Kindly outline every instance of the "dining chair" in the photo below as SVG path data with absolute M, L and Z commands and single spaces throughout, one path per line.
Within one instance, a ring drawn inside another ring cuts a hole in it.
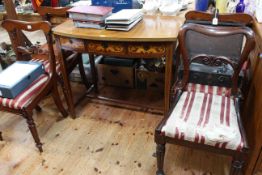
M 249 15 L 244 13 L 234 14 L 213 14 L 204 12 L 196 11 L 190 11 L 186 13 L 185 18 L 186 19 L 185 23 L 194 23 L 203 25 L 224 26 L 229 26 L 227 27 L 234 26 L 243 26 L 252 27 L 254 21 L 253 17 Z M 251 64 L 250 59 L 247 59 L 243 65 L 240 74 L 239 83 L 244 93 L 244 97 L 246 97 L 249 88 L 251 76 Z M 228 70 L 230 72 L 229 68 L 224 66 L 225 67 L 217 67 L 217 70 L 212 70 L 220 73 L 216 75 L 218 75 L 216 81 L 221 83 L 230 82 L 230 77 L 224 76 L 222 78 L 221 74 L 223 71 L 226 75 Z M 241 43 L 243 39 L 241 35 L 239 36 L 234 38 L 234 40 L 227 40 L 227 44 L 231 45 L 235 43 Z M 217 17 L 218 21 L 217 25 L 213 25 L 212 23 L 215 16 Z M 201 78 L 198 75 L 192 74 L 191 78 L 193 75 L 195 79 Z M 227 45 L 223 45 L 224 49 L 228 49 Z M 203 78 L 203 81 L 205 81 L 205 78 Z M 198 69 L 200 68 L 196 68 L 194 69 Z M 208 44 L 205 45 L 208 46 Z
M 67 10 L 68 10 L 72 7 L 53 7 L 45 6 L 41 6 L 37 9 L 37 13 L 41 16 L 44 21 L 49 21 L 52 25 L 52 27 L 54 27 L 66 21 L 68 17 Z
M 85 70 L 83 65 L 82 54 L 74 51 L 62 49 L 62 54 L 63 59 L 61 59 L 59 63 L 63 61 L 66 66 L 66 72 L 67 76 L 77 67 L 78 67 L 82 81 L 87 89 L 91 88 L 90 87 L 90 84 L 85 73 Z M 48 21 L 52 24 L 52 28 L 58 25 L 67 20 L 68 15 L 66 11 L 72 7 L 54 7 L 40 6 L 37 10 L 37 11 L 40 15 L 44 21 Z M 68 106 L 74 106 L 74 101 L 73 103 L 72 95 L 67 95 L 67 93 L 71 93 L 73 92 L 68 92 L 63 88 Z M 55 55 L 56 55 L 58 61 L 61 58 L 58 58 L 58 53 L 56 45 L 54 44 Z M 73 40 L 72 40 L 62 44 L 69 45 L 73 45 L 75 44 Z M 61 80 L 62 88 L 63 86 L 63 81 L 61 76 Z M 47 47 L 44 45 L 40 48 L 43 49 Z M 71 114 L 74 119 L 75 117 L 75 113 Z M 62 72 L 59 73 L 63 73 L 63 70 Z
M 164 175 L 164 167 L 165 147 L 166 143 L 174 144 L 231 156 L 233 157 L 230 173 L 232 175 L 240 174 L 246 158 L 249 149 L 241 119 L 240 108 L 241 102 L 243 101 L 238 81 L 241 69 L 255 45 L 253 30 L 244 26 L 231 27 L 219 26 L 209 26 L 191 23 L 187 23 L 182 26 L 178 36 L 179 46 L 180 61 L 183 72 L 183 76 L 175 81 L 174 100 L 170 111 L 158 125 L 155 131 L 155 135 L 157 162 L 157 175 Z M 196 81 L 190 83 L 190 70 L 193 63 L 201 64 L 211 70 L 219 66 L 226 66 L 231 67 L 231 83 L 223 85 L 214 83 L 209 73 L 206 74 L 206 81 L 202 81 L 198 79 L 200 83 Z M 243 42 L 235 42 L 228 46 L 228 41 L 239 37 L 242 36 Z M 223 49 L 226 44 L 228 49 Z
M 35 80 L 24 90 L 16 97 L 14 99 L 10 99 L 2 97 L 0 97 L 0 110 L 4 112 L 8 112 L 20 115 L 26 119 L 29 129 L 40 152 L 43 152 L 42 145 L 40 141 L 33 117 L 33 110 L 35 109 L 41 112 L 41 109 L 38 105 L 40 101 L 44 99 L 47 95 L 51 93 L 54 101 L 56 105 L 61 113 L 63 117 L 67 117 L 67 113 L 62 104 L 58 90 L 57 83 L 58 75 L 56 69 L 57 69 L 55 57 L 53 47 L 52 41 L 51 24 L 48 22 L 27 22 L 15 20 L 5 20 L 2 24 L 2 28 L 6 29 L 13 44 L 12 46 L 16 54 L 17 61 L 27 61 L 38 62 L 37 58 L 42 59 L 47 61 L 42 62 L 45 69 L 45 73 L 41 75 Z M 48 52 L 43 52 L 39 53 L 39 50 L 33 45 L 24 47 L 20 41 L 16 39 L 18 30 L 22 31 L 33 32 L 39 30 L 43 31 L 47 40 Z

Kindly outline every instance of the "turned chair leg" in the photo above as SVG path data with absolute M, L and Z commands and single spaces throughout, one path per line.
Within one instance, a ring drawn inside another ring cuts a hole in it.
M 165 175 L 164 172 L 163 168 L 164 164 L 165 150 L 165 144 L 157 144 L 156 150 L 157 160 L 157 170 L 156 175 Z
M 26 112 L 25 111 L 24 116 L 27 121 L 28 127 L 33 137 L 36 144 L 36 147 L 40 150 L 38 151 L 43 152 L 42 145 L 42 143 L 40 141 L 36 127 L 31 113 Z
M 0 141 L 3 141 L 2 132 L 0 132 Z
M 57 86 L 55 84 L 52 91 L 52 96 L 56 105 L 58 109 L 61 113 L 64 118 L 68 116 L 68 114 L 63 106 L 58 90 Z
M 241 175 L 242 173 L 242 169 L 244 165 L 245 162 L 244 159 L 239 156 L 235 156 L 237 157 L 233 157 L 231 168 L 230 173 L 230 175 Z
M 82 54 L 79 54 L 78 62 L 79 70 L 81 77 L 82 80 L 86 88 L 89 89 L 90 85 L 90 83 L 88 83 L 87 77 L 85 73 L 84 66 L 83 65 Z

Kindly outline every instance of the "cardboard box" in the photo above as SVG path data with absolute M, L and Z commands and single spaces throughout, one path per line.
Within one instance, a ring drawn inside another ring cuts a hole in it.
M 110 58 L 108 60 L 104 60 L 108 58 L 103 58 L 97 66 L 98 76 L 98 80 L 99 84 L 122 87 L 130 88 L 134 88 L 134 75 L 135 65 L 135 61 L 133 60 L 124 59 Z M 130 64 L 126 63 L 129 62 Z M 116 63 L 117 65 L 113 64 Z
M 91 70 L 89 61 L 89 57 L 88 54 L 82 54 L 83 62 L 83 64 L 86 76 L 89 82 L 90 81 L 91 83 L 92 79 Z M 82 78 L 80 73 L 79 70 L 78 65 L 77 68 L 76 66 L 72 72 L 71 72 L 70 76 L 70 80 L 74 82 L 78 82 L 82 83 Z M 97 64 L 101 61 L 102 57 L 101 55 L 96 57 L 95 58 L 95 64 L 97 67 Z
M 139 89 L 144 89 L 148 90 L 159 91 L 164 92 L 164 84 L 165 86 L 164 79 L 164 73 L 157 72 L 153 72 L 146 70 L 142 70 L 136 69 L 135 74 L 136 84 L 136 88 Z
M 0 96 L 6 98 L 14 98 L 30 85 L 30 84 L 42 74 L 44 73 L 44 68 L 43 64 L 37 62 L 17 61 L 0 73 Z
M 222 66 L 212 67 L 197 63 L 191 63 L 190 67 L 189 78 L 189 82 L 194 83 L 200 84 L 204 84 L 216 86 L 222 86 L 231 87 L 232 80 L 231 75 L 233 75 L 233 69 L 228 65 L 226 66 Z M 179 70 L 179 78 L 182 79 L 183 75 L 183 68 L 182 66 Z M 244 73 L 240 73 L 240 77 L 239 81 L 240 81 L 243 74 Z

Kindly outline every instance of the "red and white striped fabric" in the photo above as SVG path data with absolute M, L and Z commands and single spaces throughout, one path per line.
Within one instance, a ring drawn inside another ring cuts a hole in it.
M 200 84 L 188 83 L 186 87 L 186 91 L 192 92 L 196 92 L 207 93 L 217 95 L 226 96 L 230 96 L 231 94 L 231 88 L 215 86 L 204 85 Z
M 199 91 L 184 91 L 177 104 L 173 110 L 166 123 L 161 130 L 162 134 L 169 137 L 214 146 L 216 147 L 240 151 L 243 147 L 243 143 L 238 124 L 236 110 L 235 112 L 234 100 L 227 96 L 223 95 L 217 95 L 216 93 L 203 93 Z M 218 92 L 213 89 L 213 92 Z
M 49 73 L 50 73 L 50 63 L 48 59 L 40 59 L 34 58 L 30 61 L 35 62 L 41 62 L 44 66 L 46 72 Z M 56 71 L 58 75 L 61 75 L 61 70 L 60 65 L 58 61 L 56 61 Z
M 9 107 L 7 108 L 16 109 L 21 109 L 30 101 L 32 97 L 35 93 L 39 92 L 46 83 L 48 79 L 48 77 L 46 74 L 42 74 L 41 76 L 36 79 L 36 80 L 31 83 L 29 87 L 28 87 L 15 98 L 13 99 L 4 98 L 0 97 L 0 106 Z

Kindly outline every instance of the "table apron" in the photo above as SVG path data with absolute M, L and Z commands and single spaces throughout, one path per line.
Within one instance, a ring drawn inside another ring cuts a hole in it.
M 96 54 L 108 56 L 116 56 L 130 58 L 159 58 L 166 57 L 167 53 L 167 49 L 170 45 L 174 45 L 176 41 L 172 42 L 147 42 L 143 41 L 139 42 L 109 41 L 99 41 L 80 39 L 64 37 L 56 36 L 56 38 L 59 38 L 61 44 L 61 48 L 66 50 L 70 50 L 82 53 Z

